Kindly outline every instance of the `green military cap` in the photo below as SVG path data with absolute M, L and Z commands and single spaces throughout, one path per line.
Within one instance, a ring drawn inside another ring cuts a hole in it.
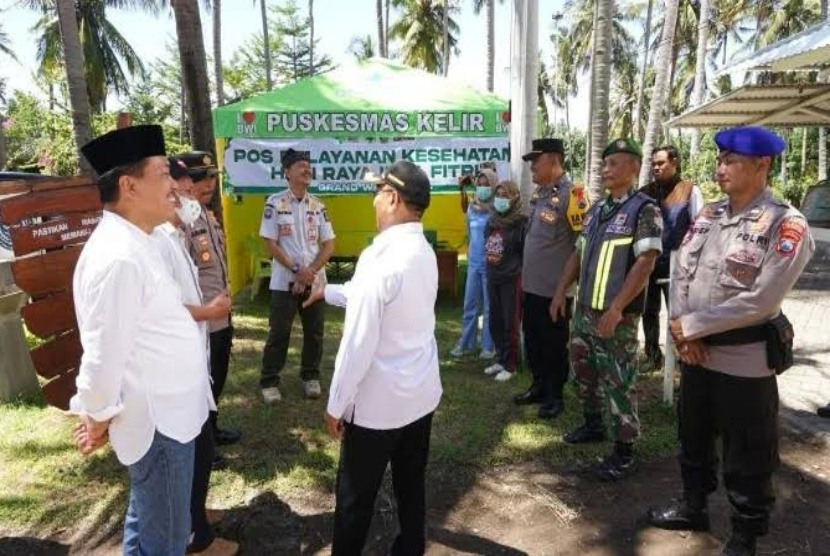
M 611 142 L 605 149 L 602 154 L 603 159 L 610 155 L 620 153 L 625 153 L 633 155 L 642 160 L 643 154 L 640 144 L 635 140 L 628 138 L 620 138 Z

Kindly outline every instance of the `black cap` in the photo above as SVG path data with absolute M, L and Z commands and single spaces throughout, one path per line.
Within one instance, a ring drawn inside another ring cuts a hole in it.
M 176 156 L 187 167 L 187 171 L 193 181 L 199 181 L 203 179 L 217 175 L 218 172 L 213 155 L 205 151 L 193 151 Z
M 310 162 L 310 153 L 307 151 L 298 151 L 292 148 L 290 148 L 281 152 L 281 163 L 284 171 L 291 167 L 295 162 L 304 161 Z
M 162 128 L 158 125 L 142 125 L 113 130 L 85 144 L 81 149 L 83 154 L 99 176 L 103 175 L 117 167 L 133 165 L 148 157 L 157 156 L 167 156 Z
M 386 171 L 379 176 L 370 173 L 366 175 L 365 180 L 379 185 L 386 184 L 391 186 L 398 191 L 406 202 L 419 208 L 423 211 L 429 207 L 431 186 L 429 179 L 426 174 L 420 167 L 409 161 L 403 160 L 395 163 Z
M 534 139 L 532 142 L 532 150 L 521 157 L 525 161 L 531 161 L 538 157 L 544 153 L 558 153 L 564 156 L 564 143 L 561 139 L 551 138 L 546 138 L 542 139 Z
M 171 176 L 175 181 L 189 175 L 187 167 L 183 161 L 176 157 L 169 157 L 169 171 Z

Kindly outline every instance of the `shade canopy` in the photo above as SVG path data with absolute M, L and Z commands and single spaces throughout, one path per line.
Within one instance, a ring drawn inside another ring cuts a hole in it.
M 670 127 L 696 128 L 711 127 L 726 127 L 746 125 L 760 125 L 772 127 L 830 127 L 830 85 L 826 84 L 810 85 L 752 86 L 745 86 L 673 118 L 665 124 Z
M 768 46 L 735 61 L 718 70 L 717 76 L 745 71 L 762 70 L 777 72 L 800 70 L 806 71 L 820 69 L 830 66 L 830 19 Z

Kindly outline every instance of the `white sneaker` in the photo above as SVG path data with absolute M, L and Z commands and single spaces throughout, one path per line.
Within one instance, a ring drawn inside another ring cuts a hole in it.
M 498 362 L 484 369 L 485 375 L 495 375 L 501 372 L 503 372 L 506 370 Z
M 506 370 L 502 370 L 496 375 L 495 380 L 501 382 L 505 382 L 509 380 L 513 377 L 514 373 L 512 373 Z
M 277 402 L 280 402 L 282 398 L 280 390 L 275 385 L 275 387 L 262 388 L 262 395 L 265 403 L 269 404 L 273 404 Z
M 308 399 L 318 399 L 321 395 L 321 386 L 319 380 L 310 380 L 308 381 L 303 381 L 304 391 L 305 397 Z
M 484 360 L 492 360 L 496 355 L 497 354 L 493 351 L 482 350 L 479 355 L 479 359 Z
M 450 356 L 454 358 L 459 358 L 463 357 L 466 353 L 460 346 L 456 346 L 450 353 Z

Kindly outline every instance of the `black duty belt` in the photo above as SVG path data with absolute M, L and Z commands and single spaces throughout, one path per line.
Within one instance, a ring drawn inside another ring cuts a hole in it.
M 769 334 L 768 323 L 764 324 L 730 330 L 721 333 L 713 334 L 703 338 L 704 343 L 711 346 L 721 346 L 749 344 L 762 342 L 766 342 Z

